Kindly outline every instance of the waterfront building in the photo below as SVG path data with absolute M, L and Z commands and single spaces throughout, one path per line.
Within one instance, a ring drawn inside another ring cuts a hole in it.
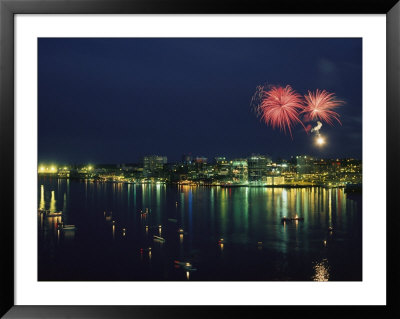
M 231 161 L 231 171 L 232 181 L 235 183 L 246 183 L 248 180 L 248 163 L 246 159 L 235 159 Z
M 53 165 L 48 166 L 46 165 L 39 165 L 38 170 L 38 174 L 56 174 L 58 173 L 58 169 L 57 166 Z
M 311 157 L 306 155 L 302 155 L 300 156 L 296 156 L 295 161 L 296 159 L 296 172 L 299 174 L 309 174 L 313 173 L 314 163 L 314 159 Z
M 144 177 L 158 177 L 162 172 L 164 168 L 164 165 L 167 164 L 167 157 L 165 156 L 154 155 L 150 156 L 145 156 L 143 159 L 143 173 Z
M 58 169 L 58 174 L 56 175 L 60 178 L 70 178 L 71 172 L 70 168 L 66 166 L 63 167 Z
M 276 186 L 285 184 L 285 180 L 283 176 L 267 176 L 266 181 L 266 185 L 271 186 Z
M 230 162 L 224 157 L 216 157 L 215 160 L 216 165 L 215 166 L 215 175 L 219 176 L 221 178 L 225 178 L 229 177 L 230 170 L 231 166 Z
M 268 171 L 268 167 L 267 166 L 271 161 L 267 156 L 261 155 L 252 155 L 247 159 L 248 167 L 248 179 L 249 183 L 254 184 L 256 184 L 265 181 Z

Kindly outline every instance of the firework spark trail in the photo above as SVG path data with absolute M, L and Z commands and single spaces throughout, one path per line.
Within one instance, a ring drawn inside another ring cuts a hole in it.
M 319 121 L 317 121 L 317 126 L 316 126 L 311 129 L 311 132 L 317 132 L 315 133 L 319 135 L 319 130 L 321 129 L 322 125 L 323 124 Z
M 339 119 L 340 115 L 331 109 L 333 109 L 345 103 L 343 102 L 345 101 L 337 100 L 333 93 L 330 93 L 324 90 L 321 91 L 317 89 L 315 93 L 308 91 L 308 94 L 304 96 L 306 105 L 304 109 L 301 113 L 305 114 L 305 119 L 309 121 L 314 120 L 320 120 L 325 122 L 333 126 L 333 120 L 337 120 L 341 124 Z
M 315 133 L 316 137 L 316 144 L 321 147 L 322 146 L 325 144 L 325 138 L 320 134 L 320 130 L 322 127 L 322 123 L 319 121 L 317 121 L 317 125 L 311 129 L 311 133 Z
M 301 95 L 297 93 L 288 85 L 285 87 L 276 86 L 268 87 L 257 87 L 257 90 L 253 97 L 252 102 L 260 101 L 256 109 L 257 113 L 265 123 L 273 128 L 278 128 L 286 133 L 287 129 L 289 132 L 292 139 L 292 128 L 296 123 L 300 123 L 305 129 L 304 125 L 299 118 L 299 114 L 304 108 Z

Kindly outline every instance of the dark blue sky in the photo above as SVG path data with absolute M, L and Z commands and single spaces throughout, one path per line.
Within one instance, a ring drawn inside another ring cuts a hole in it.
M 38 115 L 39 121 L 39 161 L 62 163 L 126 163 L 139 161 L 142 156 L 150 154 L 166 155 L 170 161 L 180 160 L 182 154 L 203 155 L 210 158 L 220 155 L 231 157 L 244 157 L 253 153 L 268 154 L 276 158 L 302 154 L 324 157 L 362 157 L 362 39 L 322 39 L 214 38 L 170 38 L 62 39 L 40 38 L 39 43 L 39 59 L 38 63 L 39 87 Z M 333 92 L 347 103 L 336 111 L 341 115 L 342 126 L 336 123 L 334 127 L 325 124 L 320 132 L 327 138 L 327 145 L 321 149 L 315 147 L 312 136 L 306 134 L 301 126 L 295 126 L 293 138 L 267 126 L 258 119 L 250 106 L 250 101 L 257 85 L 266 83 L 291 86 L 301 94 L 319 88 Z

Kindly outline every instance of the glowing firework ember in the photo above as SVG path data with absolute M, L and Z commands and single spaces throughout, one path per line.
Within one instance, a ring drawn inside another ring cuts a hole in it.
M 267 90 L 263 87 L 258 87 L 255 95 L 253 97 L 253 101 L 257 98 L 260 102 L 256 108 L 257 112 L 267 125 L 271 125 L 274 128 L 278 128 L 286 133 L 287 129 L 292 137 L 292 128 L 296 123 L 300 123 L 305 128 L 303 124 L 299 118 L 299 114 L 304 108 L 302 101 L 301 95 L 297 93 L 288 85 L 285 88 L 272 86 Z
M 318 136 L 316 140 L 316 144 L 319 146 L 323 146 L 325 144 L 325 140 L 322 136 Z
M 315 93 L 309 92 L 305 97 L 306 105 L 302 113 L 306 114 L 305 116 L 307 120 L 321 120 L 333 126 L 333 120 L 337 120 L 341 124 L 339 118 L 339 114 L 331 110 L 343 104 L 345 102 L 336 99 L 333 93 L 330 93 L 324 90 L 321 91 L 317 89 Z

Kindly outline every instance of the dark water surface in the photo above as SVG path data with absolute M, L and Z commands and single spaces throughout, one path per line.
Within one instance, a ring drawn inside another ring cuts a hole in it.
M 164 185 L 141 185 L 68 180 L 49 177 L 38 177 L 38 208 L 64 212 L 62 217 L 46 217 L 38 214 L 39 280 L 200 280 L 270 280 L 287 281 L 332 280 L 337 281 L 362 280 L 362 232 L 361 195 L 348 195 L 341 189 L 307 188 L 244 188 L 199 187 Z M 56 224 L 62 221 L 77 226 L 77 231 L 57 231 Z M 281 218 L 297 215 L 305 221 L 282 223 Z M 196 270 L 188 272 L 174 261 L 191 263 Z M 153 234 L 165 238 L 164 244 L 153 240 Z M 147 209 L 149 213 L 144 216 L 140 212 Z M 178 228 L 183 228 L 184 234 L 179 234 Z M 333 233 L 328 230 L 328 226 L 333 226 Z

